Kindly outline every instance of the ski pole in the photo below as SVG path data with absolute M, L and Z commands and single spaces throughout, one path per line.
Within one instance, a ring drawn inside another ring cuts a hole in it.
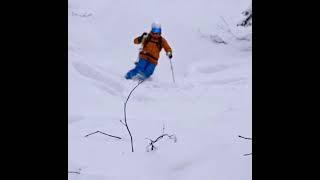
M 175 83 L 174 73 L 172 63 L 170 58 L 169 57 L 171 68 L 173 81 Z

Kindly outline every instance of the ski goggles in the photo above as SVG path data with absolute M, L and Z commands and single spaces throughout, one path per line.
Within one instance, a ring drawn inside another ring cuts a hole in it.
M 152 31 L 154 33 L 159 33 L 160 34 L 161 33 L 161 29 L 159 28 L 152 28 L 151 32 Z

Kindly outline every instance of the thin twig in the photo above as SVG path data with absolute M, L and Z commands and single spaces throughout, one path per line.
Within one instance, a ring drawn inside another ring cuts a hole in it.
M 165 124 L 163 124 L 162 132 L 164 135 L 165 129 Z
M 247 17 L 245 17 L 247 18 L 243 20 L 241 24 L 240 22 L 237 26 L 244 26 L 245 27 L 250 25 L 252 24 L 248 22 L 252 19 L 252 14 L 251 14 Z
M 242 137 L 244 136 L 239 135 L 238 137 L 249 140 L 252 140 L 252 138 Z
M 161 139 L 166 136 L 170 138 L 171 140 L 174 135 L 162 134 L 164 135 L 159 136 L 154 142 L 154 143 L 158 141 L 160 139 Z
M 125 124 L 121 119 L 120 122 L 121 123 L 125 126 L 127 126 Z
M 68 173 L 71 173 L 80 174 L 80 172 L 72 171 L 68 171 Z
M 252 155 L 252 153 L 248 153 L 250 154 L 244 154 L 244 156 Z
M 133 143 L 133 139 L 132 135 L 128 126 L 126 115 L 126 106 L 129 99 L 132 93 L 140 84 L 144 82 L 144 80 L 141 80 L 131 91 L 128 96 L 125 103 L 124 104 L 124 118 L 125 122 L 124 124 L 126 127 L 129 133 L 131 142 L 131 148 L 132 152 L 134 152 Z
M 157 140 L 153 140 L 148 138 L 145 138 L 151 141 L 150 142 L 148 146 L 147 147 L 147 148 L 151 147 L 151 151 L 152 151 L 157 148 L 155 146 L 154 144 L 161 139 L 166 136 L 170 139 L 174 139 L 174 142 L 178 141 L 177 140 L 175 135 L 162 134 L 162 135 L 157 138 L 155 139 Z
M 87 137 L 94 134 L 99 133 L 109 136 L 114 138 L 121 139 L 123 138 L 116 136 L 105 133 L 100 131 L 96 131 L 96 132 L 91 133 L 85 136 L 86 137 Z

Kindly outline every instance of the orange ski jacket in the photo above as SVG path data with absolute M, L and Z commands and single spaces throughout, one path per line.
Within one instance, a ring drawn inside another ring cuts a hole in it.
M 139 44 L 143 43 L 143 48 L 139 54 L 139 57 L 147 60 L 152 63 L 157 64 L 158 64 L 159 54 L 163 47 L 167 54 L 168 52 L 172 53 L 172 50 L 165 38 L 164 38 L 160 35 L 156 35 L 151 32 L 152 33 L 149 33 L 146 39 L 142 42 L 141 41 L 139 37 L 135 38 L 134 40 L 134 44 Z

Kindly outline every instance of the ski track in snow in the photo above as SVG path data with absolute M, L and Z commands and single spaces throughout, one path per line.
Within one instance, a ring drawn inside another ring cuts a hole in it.
M 98 88 L 109 93 L 113 95 L 117 95 L 121 94 L 124 90 L 124 88 L 118 83 L 111 78 L 104 75 L 100 72 L 86 64 L 78 62 L 73 62 L 73 65 L 76 70 L 83 76 L 93 80 L 97 82 L 95 83 L 94 83 Z

